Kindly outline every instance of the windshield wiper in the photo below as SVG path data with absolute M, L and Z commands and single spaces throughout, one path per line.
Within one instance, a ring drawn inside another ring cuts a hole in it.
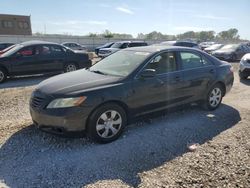
M 98 74 L 107 75 L 107 74 L 101 71 L 97 70 L 90 70 L 90 71 Z

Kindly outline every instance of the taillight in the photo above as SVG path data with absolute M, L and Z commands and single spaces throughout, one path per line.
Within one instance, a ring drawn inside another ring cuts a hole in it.
M 230 70 L 230 72 L 233 73 L 234 71 L 233 67 L 231 65 Z

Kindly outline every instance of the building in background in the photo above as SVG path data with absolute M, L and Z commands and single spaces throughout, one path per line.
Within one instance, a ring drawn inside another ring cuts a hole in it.
M 32 35 L 31 25 L 30 16 L 16 15 L 14 15 L 0 14 L 0 35 Z

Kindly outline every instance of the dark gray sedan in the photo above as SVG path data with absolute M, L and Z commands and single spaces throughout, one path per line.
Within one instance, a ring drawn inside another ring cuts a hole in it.
M 189 48 L 175 47 L 150 46 L 146 47 L 129 48 L 113 54 L 102 60 L 90 68 L 60 75 L 51 78 L 40 83 L 32 95 L 30 102 L 30 112 L 35 125 L 42 130 L 58 134 L 63 134 L 67 132 L 82 131 L 87 131 L 88 135 L 95 140 L 101 142 L 110 142 L 118 138 L 131 118 L 152 112 L 157 111 L 176 106 L 198 101 L 208 110 L 214 110 L 219 107 L 223 97 L 232 87 L 234 78 L 232 68 L 230 64 L 219 60 L 199 50 Z
M 236 61 L 241 59 L 246 53 L 250 53 L 250 49 L 247 45 L 243 44 L 228 44 L 217 50 L 212 52 L 212 55 L 222 60 L 231 61 Z

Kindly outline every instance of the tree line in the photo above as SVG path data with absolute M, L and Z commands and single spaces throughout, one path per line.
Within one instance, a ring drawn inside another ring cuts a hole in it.
M 188 31 L 181 34 L 173 35 L 163 34 L 160 32 L 154 31 L 147 34 L 139 33 L 136 38 L 136 39 L 145 40 L 183 40 L 187 39 L 196 40 L 197 42 L 210 41 L 229 41 L 234 42 L 241 41 L 240 36 L 237 29 L 235 28 L 231 28 L 231 29 L 217 33 L 214 31 L 199 31 L 201 32 Z M 133 39 L 133 36 L 129 34 L 112 33 L 111 31 L 107 30 L 104 31 L 104 32 L 100 34 L 91 33 L 87 36 L 94 37 L 115 38 L 129 39 Z

